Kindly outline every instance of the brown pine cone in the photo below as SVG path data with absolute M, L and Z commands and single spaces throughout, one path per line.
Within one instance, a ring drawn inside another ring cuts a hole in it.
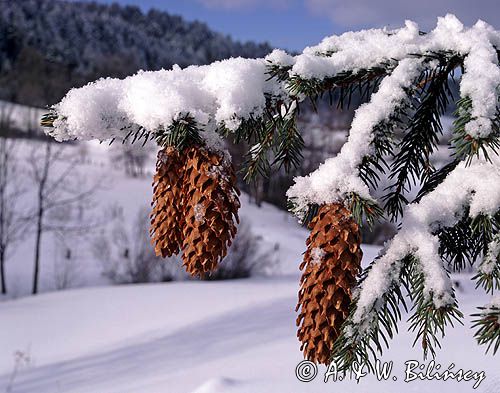
M 333 350 L 333 346 L 341 331 L 341 327 L 348 315 L 352 295 L 351 291 L 356 282 L 356 277 L 360 269 L 362 254 L 360 246 L 361 237 L 358 225 L 353 219 L 349 211 L 341 204 L 329 204 L 321 207 L 317 215 L 309 224 L 311 231 L 310 235 L 306 242 L 307 250 L 300 268 L 303 272 L 296 311 L 300 310 L 296 323 L 299 327 L 297 335 L 302 344 L 301 349 L 304 353 L 305 358 L 317 363 L 328 364 Z
M 178 150 L 173 147 L 166 147 L 158 152 L 156 171 L 153 183 L 153 196 L 150 232 L 156 255 L 164 257 L 171 256 L 178 253 L 182 244 L 182 235 L 183 217 L 181 207 L 183 184 L 183 160 Z
M 236 177 L 231 163 L 226 161 L 222 154 L 208 151 L 205 147 L 194 146 L 187 149 L 184 177 L 184 203 L 183 208 L 184 214 L 183 247 L 183 264 L 191 275 L 203 277 L 214 270 L 219 262 L 226 254 L 236 232 L 236 222 L 238 222 L 238 211 L 240 204 L 238 197 L 240 193 L 236 184 Z

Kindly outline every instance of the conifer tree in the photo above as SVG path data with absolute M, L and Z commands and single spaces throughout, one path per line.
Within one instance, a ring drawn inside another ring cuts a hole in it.
M 152 230 L 160 255 L 183 250 L 186 268 L 194 274 L 205 275 L 221 260 L 234 234 L 239 204 L 231 160 L 223 151 L 223 138 L 229 135 L 250 145 L 245 167 L 246 179 L 269 175 L 274 168 L 301 166 L 302 134 L 308 132 L 297 128 L 296 116 L 304 100 L 314 102 L 324 95 L 338 96 L 338 106 L 348 107 L 354 93 L 367 101 L 357 109 L 346 143 L 338 155 L 328 159 L 316 170 L 304 177 L 298 177 L 287 193 L 290 209 L 311 231 L 304 259 L 298 309 L 298 335 L 307 358 L 324 364 L 333 359 L 346 371 L 357 361 L 371 366 L 397 331 L 403 308 L 410 313 L 410 325 L 425 355 L 434 355 L 446 327 L 462 320 L 449 272 L 459 272 L 469 265 L 477 266 L 476 289 L 494 293 L 500 289 L 500 113 L 500 33 L 482 21 L 467 29 L 453 14 L 438 19 L 437 28 L 424 34 L 413 21 L 398 30 L 368 30 L 329 37 L 295 57 L 277 49 L 264 59 L 231 59 L 205 66 L 175 67 L 171 71 L 141 72 L 124 80 L 104 79 L 72 91 L 41 120 L 48 133 L 59 140 L 78 139 L 156 140 L 161 149 L 176 149 L 176 154 L 161 155 L 176 162 L 159 164 L 155 198 L 171 198 L 168 189 L 175 186 L 183 207 L 167 206 L 161 201 L 155 200 Z M 369 267 L 360 272 L 359 226 L 372 224 L 376 220 L 389 220 L 399 224 L 398 233 L 389 241 Z M 480 306 L 474 323 L 477 341 L 496 353 L 500 345 L 500 297 L 495 297 L 487 306 Z M 452 102 L 457 107 L 447 164 L 438 168 L 432 164 L 443 129 L 440 118 Z M 461 97 L 455 97 L 449 85 L 458 77 Z M 190 228 L 182 232 L 169 228 L 176 222 Z M 175 176 L 162 174 L 166 167 L 176 171 Z

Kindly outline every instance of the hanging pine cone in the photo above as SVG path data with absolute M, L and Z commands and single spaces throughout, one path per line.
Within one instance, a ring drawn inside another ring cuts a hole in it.
M 194 146 L 187 149 L 184 177 L 184 206 L 183 255 L 183 264 L 191 275 L 203 277 L 216 268 L 218 263 L 226 254 L 236 232 L 236 225 L 234 221 L 238 222 L 238 210 L 240 206 L 238 197 L 240 193 L 236 185 L 236 177 L 232 165 L 219 153 L 211 152 L 201 146 Z
M 181 208 L 182 192 L 182 184 L 183 161 L 178 150 L 173 147 L 167 147 L 159 151 L 157 159 L 156 172 L 153 183 L 153 196 L 150 232 L 157 256 L 167 257 L 178 253 L 182 244 L 182 229 L 183 217 Z
M 311 231 L 310 235 L 306 242 L 307 250 L 300 268 L 303 272 L 300 286 L 298 303 L 296 311 L 300 310 L 297 320 L 298 331 L 297 335 L 302 344 L 301 348 L 306 359 L 323 364 L 328 364 L 333 349 L 333 345 L 340 333 L 342 324 L 347 319 L 351 298 L 351 290 L 356 282 L 356 277 L 359 271 L 362 254 L 360 247 L 361 238 L 359 228 L 348 210 L 342 204 L 330 204 L 321 207 L 317 215 L 309 224 Z

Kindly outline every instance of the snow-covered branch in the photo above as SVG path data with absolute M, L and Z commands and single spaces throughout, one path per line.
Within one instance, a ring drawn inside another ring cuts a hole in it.
M 436 308 L 447 306 L 453 301 L 451 282 L 439 254 L 439 239 L 434 233 L 440 228 L 453 226 L 461 217 L 465 207 L 469 207 L 469 218 L 475 218 L 480 215 L 493 215 L 500 209 L 500 158 L 496 155 L 492 163 L 479 159 L 469 166 L 462 163 L 433 191 L 426 195 L 418 202 L 407 206 L 401 229 L 389 243 L 380 258 L 375 261 L 359 290 L 359 296 L 356 303 L 356 310 L 353 316 L 353 322 L 365 326 L 375 306 L 394 283 L 400 285 L 399 276 L 404 258 L 409 255 L 416 258 L 425 278 L 425 293 L 433 302 Z
M 278 49 L 264 59 L 249 59 L 237 58 L 216 62 L 207 66 L 194 66 L 149 72 L 142 71 L 125 79 L 102 79 L 81 88 L 71 90 L 61 102 L 54 107 L 56 118 L 48 132 L 58 140 L 75 139 L 98 139 L 125 138 L 132 128 L 140 128 L 150 132 L 165 132 L 177 120 L 187 115 L 192 117 L 200 129 L 207 131 L 207 140 L 218 129 L 237 131 L 244 120 L 262 118 L 273 103 L 306 98 L 293 96 L 290 81 L 269 76 L 270 66 L 286 67 L 289 77 L 301 80 L 321 80 L 348 72 L 354 75 L 362 70 L 380 66 L 389 70 L 369 103 L 359 109 L 352 124 L 348 141 L 338 156 L 327 161 L 308 177 L 296 179 L 296 184 L 289 192 L 289 196 L 304 204 L 341 201 L 351 192 L 367 198 L 371 197 L 368 190 L 358 173 L 358 168 L 364 157 L 370 154 L 374 126 L 391 116 L 402 100 L 406 99 L 406 91 L 421 71 L 421 57 L 431 53 L 452 52 L 464 57 L 464 71 L 461 84 L 461 94 L 472 99 L 471 119 L 464 129 L 471 137 L 484 137 L 492 133 L 492 122 L 497 114 L 500 74 L 496 48 L 500 47 L 500 33 L 480 20 L 471 28 L 465 28 L 455 16 L 439 18 L 436 28 L 428 34 L 421 34 L 416 23 L 407 21 L 404 27 L 397 30 L 375 29 L 352 32 L 326 38 L 317 46 L 306 48 L 301 55 L 291 56 Z

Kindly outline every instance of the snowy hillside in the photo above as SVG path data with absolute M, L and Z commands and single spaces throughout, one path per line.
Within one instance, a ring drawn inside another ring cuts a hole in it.
M 133 226 L 139 210 L 149 208 L 152 190 L 151 184 L 154 167 L 154 152 L 152 152 L 143 177 L 135 178 L 127 177 L 122 167 L 117 163 L 113 154 L 114 145 L 100 144 L 95 142 L 66 145 L 62 149 L 69 157 L 82 156 L 82 161 L 75 172 L 87 183 L 99 181 L 100 186 L 92 197 L 87 216 L 107 217 L 112 210 L 119 210 L 123 215 L 123 221 L 127 228 Z M 249 224 L 254 234 L 260 238 L 261 248 L 271 250 L 275 264 L 273 271 L 282 274 L 297 273 L 307 234 L 306 230 L 298 225 L 296 219 L 287 213 L 265 203 L 259 208 L 250 204 L 247 195 L 241 197 L 242 207 L 240 213 L 241 221 Z M 109 284 L 102 276 L 102 263 L 96 260 L 91 251 L 92 239 L 107 227 L 95 226 L 76 241 L 69 240 L 71 248 L 73 264 L 70 268 L 71 280 L 70 287 L 77 287 Z M 6 264 L 6 274 L 10 298 L 29 294 L 33 267 L 33 254 L 34 234 L 30 231 L 17 246 Z M 61 273 L 53 255 L 58 255 L 57 244 L 57 236 L 51 233 L 44 234 L 41 265 L 41 291 L 55 290 L 57 286 L 57 276 Z M 19 141 L 16 149 L 22 161 L 26 161 L 33 152 L 43 150 L 43 142 Z M 29 191 L 22 209 L 33 204 L 32 199 L 34 191 Z M 56 163 L 56 172 L 65 169 L 64 163 Z M 28 179 L 24 186 L 33 187 Z

